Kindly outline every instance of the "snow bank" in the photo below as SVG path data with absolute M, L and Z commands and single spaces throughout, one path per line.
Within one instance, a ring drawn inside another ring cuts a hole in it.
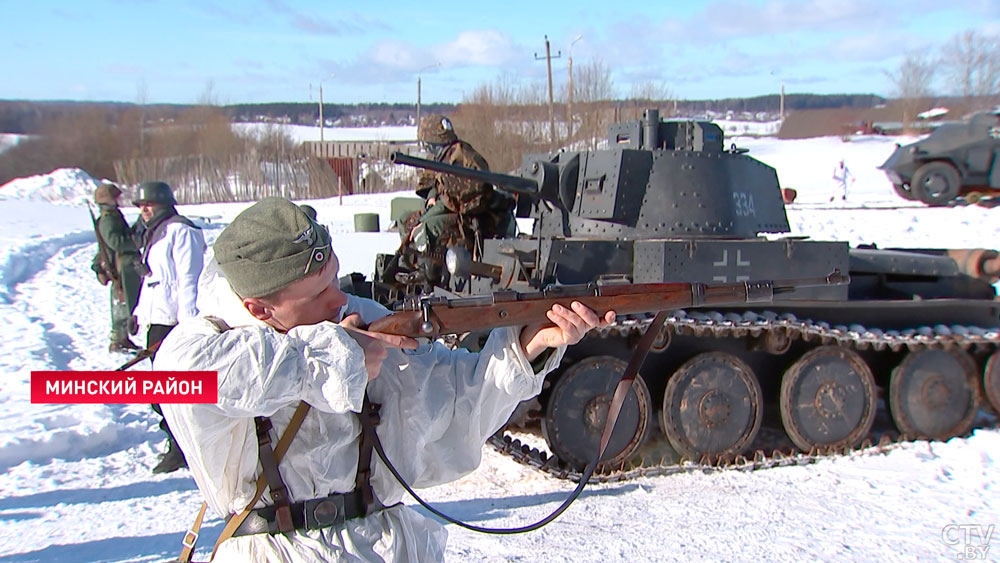
M 83 170 L 76 168 L 62 168 L 46 174 L 12 180 L 0 187 L 0 196 L 14 198 L 36 200 L 77 205 L 82 205 L 92 198 L 95 190 L 100 183 Z

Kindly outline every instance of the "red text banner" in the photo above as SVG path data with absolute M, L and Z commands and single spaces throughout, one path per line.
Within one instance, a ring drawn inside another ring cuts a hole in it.
M 217 403 L 217 372 L 210 371 L 31 371 L 31 403 L 107 403 L 112 404 L 137 403 Z

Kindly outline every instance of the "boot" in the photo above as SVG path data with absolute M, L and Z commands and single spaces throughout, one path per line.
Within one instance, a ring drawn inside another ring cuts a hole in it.
M 188 466 L 183 453 L 177 445 L 171 441 L 168 451 L 160 456 L 158 464 L 152 470 L 153 474 L 169 473 Z
M 112 342 L 109 347 L 109 352 L 127 352 L 141 350 L 142 348 L 134 343 L 130 339 L 126 338 L 121 341 Z

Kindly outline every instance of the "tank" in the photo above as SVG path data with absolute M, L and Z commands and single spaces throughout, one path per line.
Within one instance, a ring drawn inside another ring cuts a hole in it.
M 720 463 L 779 448 L 825 453 L 854 448 L 889 432 L 941 440 L 969 433 L 986 395 L 996 408 L 1000 403 L 1000 308 L 993 286 L 1000 268 L 998 252 L 988 249 L 881 249 L 787 235 L 789 228 L 776 170 L 726 142 L 719 126 L 703 121 L 662 121 L 655 110 L 647 110 L 642 119 L 610 126 L 607 149 L 526 156 L 519 170 L 510 175 L 474 171 L 400 155 L 397 161 L 484 180 L 518 195 L 517 215 L 535 219 L 531 235 L 484 240 L 477 260 L 461 248 L 448 251 L 448 279 L 433 291 L 454 296 L 477 296 L 501 290 L 535 291 L 553 284 L 577 284 L 606 281 L 718 283 L 826 275 L 835 270 L 850 273 L 850 285 L 801 288 L 767 305 L 674 311 L 670 315 L 625 404 L 600 469 L 605 479 L 630 474 L 633 469 L 674 467 L 683 460 Z M 492 439 L 493 446 L 554 475 L 573 478 L 597 450 L 613 385 L 652 315 L 627 316 L 569 349 L 559 370 L 547 377 L 540 397 L 520 407 L 504 433 Z M 537 448 L 514 442 L 514 434 L 529 443 L 536 433 Z
M 1000 111 L 993 113 L 978 113 L 966 122 L 942 124 L 921 141 L 899 147 L 879 168 L 885 171 L 897 194 L 905 199 L 920 201 L 930 206 L 939 206 L 970 203 L 993 207 L 1000 202 Z

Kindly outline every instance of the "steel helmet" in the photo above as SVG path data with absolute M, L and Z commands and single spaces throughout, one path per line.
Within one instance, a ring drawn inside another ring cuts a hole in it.
M 173 205 L 177 204 L 171 188 L 167 183 L 160 181 L 150 181 L 139 184 L 137 191 L 137 196 L 133 203 L 137 206 L 144 203 L 157 203 L 167 205 Z
M 122 192 L 118 187 L 110 183 L 102 183 L 96 188 L 94 196 L 94 201 L 99 204 L 105 204 L 112 205 L 116 204 L 118 198 Z
M 430 114 L 421 119 L 418 129 L 417 139 L 420 141 L 433 144 L 447 144 L 457 141 L 458 139 L 451 122 L 448 118 L 440 114 Z

